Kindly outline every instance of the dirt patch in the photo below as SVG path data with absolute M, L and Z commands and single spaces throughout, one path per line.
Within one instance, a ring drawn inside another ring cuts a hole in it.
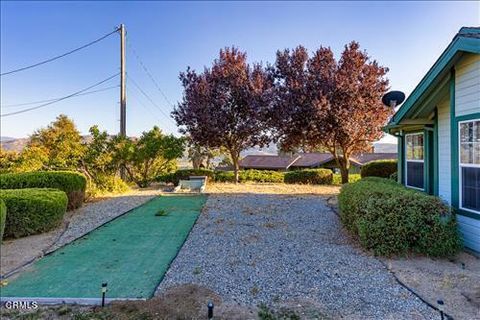
M 408 259 L 386 259 L 387 266 L 402 282 L 411 288 L 430 303 L 437 306 L 437 300 L 444 300 L 444 311 L 455 319 L 480 319 L 480 259 L 464 252 L 459 254 L 454 258 L 449 260 L 445 259 L 433 259 L 425 257 L 408 257 Z
M 204 287 L 190 284 L 170 288 L 163 294 L 146 301 L 120 301 L 111 303 L 104 308 L 100 307 L 91 307 L 70 305 L 54 306 L 44 306 L 36 310 L 23 312 L 2 310 L 2 319 L 85 319 L 94 320 L 98 319 L 133 320 L 141 319 L 148 320 L 152 319 L 159 320 L 176 319 L 180 320 L 203 319 L 207 319 L 207 304 L 211 301 L 214 305 L 214 319 L 239 319 L 257 319 L 258 308 L 249 308 L 227 303 L 223 303 L 221 297 L 214 292 Z
M 294 184 L 272 183 L 242 183 L 238 184 L 230 183 L 211 183 L 207 185 L 206 193 L 235 193 L 233 194 L 241 193 L 270 194 L 284 194 L 288 195 L 293 194 L 312 194 L 328 196 L 329 195 L 338 195 L 340 188 L 339 186 L 323 185 L 300 185 Z

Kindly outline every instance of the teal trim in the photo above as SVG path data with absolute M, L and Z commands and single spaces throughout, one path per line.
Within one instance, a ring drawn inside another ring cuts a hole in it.
M 436 196 L 440 195 L 439 194 L 439 167 L 438 163 L 439 163 L 438 134 L 438 110 L 439 109 L 435 108 L 434 115 L 434 125 L 433 130 L 434 128 L 433 139 L 433 173 L 433 194 Z
M 455 119 L 457 123 L 459 122 L 471 120 L 478 119 L 480 118 L 480 112 L 478 113 L 474 113 L 462 116 L 456 117 Z
M 391 120 L 390 125 L 398 124 L 409 111 L 416 106 L 416 103 L 438 77 L 438 76 L 444 72 L 453 61 L 453 58 L 460 52 L 467 52 L 480 54 L 480 39 L 464 37 L 461 33 L 458 33 L 449 45 L 423 78 Z
M 424 191 L 428 194 L 433 195 L 434 193 L 434 151 L 433 147 L 434 143 L 434 132 L 432 127 L 426 127 L 424 131 Z
M 457 214 L 470 218 L 477 220 L 480 220 L 480 214 L 478 214 L 465 210 L 461 209 L 457 209 L 456 212 Z
M 398 152 L 397 173 L 397 179 L 398 183 L 403 184 L 404 184 L 404 169 L 403 171 L 405 158 L 404 153 L 404 135 L 400 135 L 396 138 L 398 138 L 397 148 Z
M 451 135 L 450 133 L 451 141 L 451 204 L 454 208 L 459 208 L 459 196 L 458 157 L 458 123 L 455 116 L 456 113 L 455 108 L 455 69 L 452 68 L 450 75 L 450 84 L 449 88 L 450 92 L 450 121 Z

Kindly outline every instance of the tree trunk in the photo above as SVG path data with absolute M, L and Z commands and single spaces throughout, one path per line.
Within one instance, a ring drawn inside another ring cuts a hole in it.
M 341 175 L 342 184 L 348 183 L 349 179 L 349 171 L 350 163 L 348 158 L 342 157 L 339 162 L 339 167 Z
M 237 152 L 231 151 L 231 156 L 234 168 L 234 181 L 236 185 L 239 181 L 239 155 Z

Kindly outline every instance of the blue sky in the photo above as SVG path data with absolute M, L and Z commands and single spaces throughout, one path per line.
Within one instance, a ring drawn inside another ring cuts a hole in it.
M 108 33 L 121 23 L 126 24 L 128 41 L 151 72 L 168 99 L 165 99 L 142 69 L 130 49 L 127 50 L 127 72 L 156 103 L 163 113 L 149 102 L 132 84 L 127 82 L 127 134 L 137 135 L 157 124 L 166 132 L 176 132 L 175 124 L 162 113 L 169 114 L 173 107 L 167 101 L 175 103 L 181 99 L 182 90 L 177 74 L 188 66 L 198 70 L 211 63 L 222 47 L 234 45 L 247 52 L 250 61 L 274 62 L 276 50 L 294 47 L 301 44 L 313 51 L 321 45 L 331 47 L 338 56 L 344 45 L 352 40 L 359 41 L 362 48 L 381 64 L 390 68 L 388 75 L 392 88 L 410 93 L 452 39 L 461 26 L 480 26 L 480 2 L 114 2 L 9 2 L 1 1 L 1 68 L 3 72 L 37 62 L 65 52 Z M 1 102 L 3 106 L 64 96 L 95 83 L 119 71 L 119 36 L 113 35 L 92 47 L 46 65 L 19 73 L 5 76 L 1 78 Z M 47 125 L 61 112 L 73 118 L 82 133 L 86 133 L 91 125 L 96 124 L 112 133 L 118 132 L 119 123 L 118 89 L 111 89 L 100 93 L 73 98 L 29 113 L 1 118 L 1 136 L 26 137 L 35 129 Z M 17 107 L 2 107 L 3 114 L 30 106 Z M 103 88 L 119 84 L 116 79 L 102 85 Z

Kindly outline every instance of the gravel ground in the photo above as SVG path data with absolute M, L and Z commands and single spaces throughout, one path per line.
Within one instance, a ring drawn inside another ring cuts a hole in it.
M 25 264 L 34 260 L 42 256 L 46 253 L 55 250 L 116 217 L 142 204 L 160 194 L 163 190 L 151 189 L 140 190 L 134 189 L 125 194 L 95 200 L 95 202 L 86 203 L 81 208 L 67 213 L 61 226 L 47 233 L 17 239 L 3 240 L 1 247 L 1 274 L 5 275 Z
M 170 267 L 156 294 L 164 293 L 168 288 L 183 284 L 192 283 L 209 288 L 221 296 L 224 301 L 244 305 L 256 305 L 262 302 L 272 306 L 298 305 L 304 303 L 315 306 L 319 313 L 338 319 L 440 319 L 439 315 L 398 284 L 393 277 L 377 259 L 367 255 L 349 243 L 348 237 L 342 233 L 337 217 L 326 204 L 326 198 L 318 196 L 296 195 L 240 194 L 210 196 L 204 209 L 185 244 Z

